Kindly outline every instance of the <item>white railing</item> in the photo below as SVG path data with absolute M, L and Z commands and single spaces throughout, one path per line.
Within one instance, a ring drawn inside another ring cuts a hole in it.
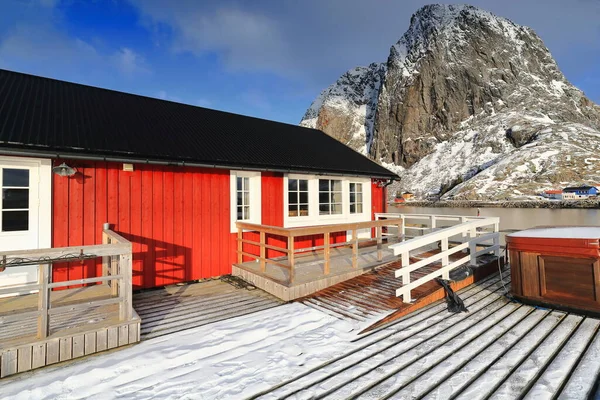
M 474 220 L 487 219 L 491 217 L 475 216 L 443 215 L 427 214 L 415 214 L 393 213 L 375 213 L 375 220 L 399 219 L 400 217 L 403 221 L 401 234 L 404 240 L 423 235 L 441 228 L 444 228 Z M 395 228 L 395 225 L 390 225 L 390 227 Z
M 407 220 L 427 221 L 426 226 L 421 228 L 421 233 L 429 229 L 429 233 L 388 246 L 394 251 L 394 255 L 401 256 L 402 267 L 396 271 L 395 276 L 401 278 L 403 286 L 396 291 L 396 296 L 401 296 L 404 302 L 411 302 L 411 291 L 417 287 L 440 276 L 444 279 L 449 279 L 450 271 L 468 262 L 472 265 L 476 265 L 478 256 L 490 253 L 499 256 L 500 250 L 499 217 L 484 217 L 406 214 L 376 214 L 376 219 L 401 218 L 405 221 L 402 225 L 405 229 Z M 441 268 L 412 282 L 409 273 L 435 262 L 441 262 Z M 414 255 L 432 249 L 439 243 L 440 252 L 411 264 L 410 259 L 411 251 Z M 466 252 L 470 254 L 450 263 L 450 256 L 459 252 Z M 447 227 L 439 228 L 441 221 L 454 222 L 458 223 Z

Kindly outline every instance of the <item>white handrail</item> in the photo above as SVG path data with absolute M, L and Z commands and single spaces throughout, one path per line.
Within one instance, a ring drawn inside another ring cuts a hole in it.
M 436 222 L 440 220 L 447 220 L 460 221 L 459 224 L 444 228 L 398 243 L 388 246 L 396 256 L 401 256 L 402 268 L 395 271 L 395 276 L 402 278 L 402 287 L 396 290 L 396 296 L 401 296 L 404 302 L 411 302 L 411 290 L 439 276 L 448 280 L 450 271 L 467 262 L 476 266 L 477 257 L 483 254 L 493 252 L 496 256 L 500 256 L 499 218 L 493 217 L 449 216 L 427 215 L 417 215 L 418 219 L 427 216 L 432 229 L 436 229 Z M 441 252 L 414 263 L 410 264 L 410 252 L 423 247 L 430 246 L 439 242 L 441 246 Z M 425 266 L 441 260 L 442 268 L 412 282 L 410 280 L 410 273 Z M 414 214 L 376 214 L 376 219 L 398 218 L 407 219 L 413 218 Z M 450 263 L 449 256 L 460 251 L 464 251 L 469 248 L 469 255 Z M 449 239 L 458 235 L 462 243 L 449 249 Z M 486 242 L 490 242 L 483 250 L 477 250 L 477 246 Z M 493 231 L 481 230 L 485 227 L 492 227 Z

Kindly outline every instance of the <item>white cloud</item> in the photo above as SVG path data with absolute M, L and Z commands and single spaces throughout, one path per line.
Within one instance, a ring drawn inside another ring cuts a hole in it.
M 148 1 L 132 0 L 140 9 L 154 31 L 158 31 L 161 24 L 166 24 L 173 30 L 174 36 L 171 46 L 175 52 L 189 52 L 198 56 L 202 56 L 208 53 L 217 53 L 228 69 L 245 71 L 266 70 L 273 72 L 281 72 L 281 66 L 286 64 L 291 59 L 283 30 L 278 21 L 263 14 L 253 12 L 234 6 L 226 6 L 208 10 L 203 7 L 203 3 L 180 1 L 176 3 L 163 4 L 161 0 Z
M 114 54 L 111 57 L 112 60 L 117 69 L 123 74 L 127 76 L 131 76 L 135 74 L 144 73 L 150 72 L 143 57 L 132 50 L 125 47 L 120 49 Z

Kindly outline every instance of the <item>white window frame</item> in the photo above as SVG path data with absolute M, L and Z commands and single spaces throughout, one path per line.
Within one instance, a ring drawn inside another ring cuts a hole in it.
M 364 208 L 364 188 L 365 186 L 363 182 L 349 181 L 349 208 L 350 206 L 349 212 L 351 215 L 364 213 L 365 209 Z M 359 193 L 356 190 L 357 185 L 360 185 L 361 189 L 360 193 L 362 198 L 360 202 L 358 201 L 356 197 L 353 203 L 350 197 L 351 193 L 352 195 L 351 189 L 351 185 L 355 185 L 355 196 Z M 360 212 L 352 212 L 351 208 L 352 204 L 354 204 L 356 210 L 356 206 L 359 204 L 361 205 L 362 211 Z
M 262 218 L 261 173 L 258 171 L 242 171 L 230 170 L 230 219 L 231 223 L 230 230 L 231 233 L 237 232 L 236 223 L 237 219 L 237 177 L 245 177 L 249 178 L 250 192 L 250 218 L 243 221 L 245 222 L 257 224 L 261 224 Z
M 285 189 L 286 195 L 286 200 L 288 203 L 287 209 L 285 211 L 286 215 L 290 218 L 296 219 L 297 218 L 308 217 L 310 214 L 304 215 L 300 215 L 300 205 L 308 205 L 308 212 L 310 212 L 310 200 L 309 196 L 310 192 L 309 180 L 302 178 L 288 177 L 286 181 L 286 185 Z M 297 194 L 297 202 L 293 205 L 297 205 L 298 215 L 293 216 L 289 215 L 289 208 L 291 204 L 289 202 L 289 197 L 290 193 L 289 188 L 289 183 L 290 179 L 298 181 L 298 185 L 296 190 L 293 192 Z M 300 181 L 307 181 L 307 191 L 300 190 Z M 308 198 L 306 203 L 301 202 L 301 194 L 306 192 Z
M 341 223 L 371 221 L 371 179 L 362 177 L 319 175 L 297 174 L 284 174 L 284 199 L 283 203 L 284 227 L 290 227 L 310 226 Z M 342 180 L 342 214 L 319 215 L 319 179 Z M 309 216 L 298 216 L 290 217 L 288 211 L 289 207 L 288 186 L 288 180 L 291 179 L 304 179 L 308 180 L 309 195 Z M 350 214 L 349 191 L 349 183 L 363 183 L 363 213 Z

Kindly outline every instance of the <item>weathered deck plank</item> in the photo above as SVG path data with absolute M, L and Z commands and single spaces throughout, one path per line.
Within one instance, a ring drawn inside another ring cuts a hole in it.
M 238 289 L 231 285 L 219 280 L 209 281 L 184 285 L 177 285 L 138 293 L 133 296 L 134 307 L 142 319 L 142 323 L 138 335 L 143 339 L 148 339 L 188 329 L 270 308 L 281 304 L 280 300 L 258 289 L 254 290 Z

